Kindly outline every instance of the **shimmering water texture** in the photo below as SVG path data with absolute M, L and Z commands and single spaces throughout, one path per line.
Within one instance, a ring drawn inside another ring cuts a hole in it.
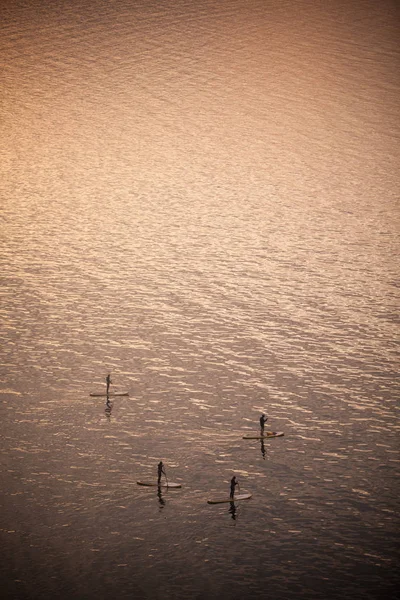
M 394 598 L 398 577 L 398 448 L 397 385 L 399 206 L 399 76 L 398 16 L 394 2 L 276 0 L 144 0 L 43 2 L 38 0 L 2 1 L 0 46 L 3 62 L 0 154 L 2 197 L 2 434 L 1 589 L 6 600 L 125 600 L 236 600 L 278 597 L 287 600 L 373 600 Z M 253 494 L 247 501 L 210 506 L 207 499 L 225 497 L 234 473 L 240 482 L 240 492 Z M 159 460 L 178 489 L 137 486 L 137 481 L 156 481 Z M 277 439 L 249 440 L 242 437 L 259 434 L 259 416 L 268 414 L 267 430 L 285 433 Z M 108 372 L 115 392 L 128 391 L 130 396 L 94 397 L 89 394 L 104 391 Z

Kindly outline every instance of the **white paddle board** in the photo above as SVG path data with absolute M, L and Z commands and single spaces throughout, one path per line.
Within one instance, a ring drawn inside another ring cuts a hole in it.
M 177 488 L 181 488 L 181 484 L 172 482 L 165 482 L 158 484 L 157 482 L 141 481 L 137 481 L 138 486 L 139 485 L 146 486 L 158 487 Z
M 258 439 L 260 440 L 284 436 L 284 432 L 267 432 L 266 434 L 262 435 L 247 435 L 243 436 L 243 439 Z
M 248 493 L 244 493 L 242 494 L 235 494 L 233 499 L 231 498 L 224 498 L 207 500 L 207 503 L 212 504 L 227 503 L 234 502 L 251 498 L 252 494 Z
M 129 396 L 129 392 L 110 392 L 109 394 L 105 393 L 90 393 L 90 396 L 93 397 L 114 397 Z

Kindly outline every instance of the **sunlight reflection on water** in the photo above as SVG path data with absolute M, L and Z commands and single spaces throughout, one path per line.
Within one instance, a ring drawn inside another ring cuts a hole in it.
M 323 10 L 301 2 L 294 22 L 292 3 L 224 2 L 131 3 L 49 6 L 31 0 L 5 9 L 2 46 L 5 54 L 4 142 L 0 147 L 4 185 L 3 234 L 3 380 L 4 496 L 1 531 L 7 553 L 1 571 L 9 598 L 55 597 L 224 598 L 264 597 L 265 589 L 286 598 L 377 598 L 394 590 L 396 492 L 399 458 L 394 410 L 397 397 L 394 327 L 397 321 L 398 186 L 397 151 L 398 48 L 390 15 L 381 8 L 336 2 Z M 227 493 L 233 472 L 254 496 L 248 502 L 212 507 L 205 503 L 210 494 Z M 158 460 L 164 460 L 170 478 L 183 484 L 180 490 L 139 489 L 137 478 L 154 477 Z M 266 411 L 272 428 L 286 436 L 268 440 L 242 440 L 243 433 L 257 431 L 259 414 Z M 109 406 L 88 393 L 101 388 L 110 371 L 117 390 L 129 389 L 130 397 L 113 398 Z

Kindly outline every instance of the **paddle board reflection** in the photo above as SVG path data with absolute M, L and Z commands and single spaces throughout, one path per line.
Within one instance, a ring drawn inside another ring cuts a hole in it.
M 230 503 L 229 512 L 233 520 L 236 520 L 237 509 L 234 501 L 233 501 L 231 502 Z

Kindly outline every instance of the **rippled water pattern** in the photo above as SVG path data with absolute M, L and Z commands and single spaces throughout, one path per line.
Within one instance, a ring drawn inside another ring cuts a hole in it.
M 1 583 L 6 599 L 237 600 L 247 598 L 375 600 L 395 597 L 398 560 L 398 372 L 399 92 L 398 14 L 394 3 L 249 0 L 41 2 L 37 0 L 2 1 L 0 50 L 3 58 L 0 159 L 2 198 L 2 441 Z M 209 507 L 205 500 L 228 492 L 233 472 L 253 498 L 246 502 Z M 180 490 L 141 489 L 135 481 L 155 477 L 158 460 L 164 460 L 169 479 L 183 484 Z M 258 418 L 264 410 L 269 416 L 267 427 L 286 435 L 266 442 L 242 440 L 244 434 L 258 431 Z M 89 393 L 104 390 L 108 371 L 117 390 L 129 390 L 130 397 L 113 398 L 109 407 Z

